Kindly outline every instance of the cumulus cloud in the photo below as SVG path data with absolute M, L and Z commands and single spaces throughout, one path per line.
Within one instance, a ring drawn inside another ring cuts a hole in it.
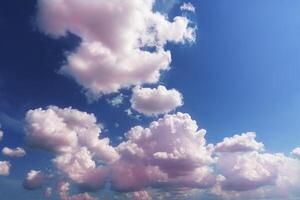
M 70 75 L 91 94 L 94 96 L 115 92 L 122 88 L 147 83 L 156 83 L 159 79 L 162 70 L 167 70 L 171 61 L 171 53 L 163 48 L 167 42 L 180 43 L 191 42 L 195 42 L 195 27 L 191 27 L 191 23 L 185 16 L 177 16 L 173 19 L 168 19 L 166 15 L 153 11 L 155 0 L 129 0 L 125 2 L 121 0 L 107 1 L 102 0 L 85 2 L 85 0 L 57 0 L 53 1 L 43 0 L 39 0 L 37 19 L 40 29 L 45 33 L 55 37 L 63 37 L 69 32 L 73 33 L 81 38 L 82 42 L 76 51 L 67 55 L 67 64 L 62 67 L 62 72 Z
M 0 176 L 8 176 L 10 173 L 10 169 L 11 165 L 10 162 L 6 161 L 0 161 Z
M 61 182 L 59 185 L 59 195 L 61 199 L 62 200 L 98 200 L 98 198 L 93 197 L 87 193 L 82 193 L 75 195 L 69 195 L 70 185 L 68 182 Z
M 87 188 L 92 189 L 98 189 L 104 186 L 107 180 L 108 172 L 107 168 L 101 167 L 97 167 L 95 162 L 92 158 L 91 153 L 84 146 L 77 151 L 71 153 L 67 153 L 57 156 L 53 161 L 58 169 L 68 176 L 71 180 L 80 185 Z
M 296 148 L 292 150 L 291 155 L 296 156 L 294 157 L 300 158 L 300 147 L 296 147 Z
M 100 167 L 96 167 L 96 161 L 101 162 L 110 163 L 118 159 L 118 153 L 113 147 L 109 145 L 109 138 L 99 139 L 101 130 L 94 115 L 83 112 L 70 108 L 66 108 L 62 109 L 54 106 L 50 106 L 46 110 L 38 109 L 28 111 L 26 117 L 26 122 L 27 138 L 31 145 L 44 149 L 53 151 L 56 155 L 53 162 L 57 168 L 75 182 L 82 185 L 84 187 L 88 187 L 92 189 L 99 188 L 104 184 L 107 170 Z
M 127 134 L 127 141 L 120 144 L 117 149 L 121 157 L 112 167 L 112 187 L 117 190 L 127 191 L 138 190 L 146 187 L 155 185 L 168 186 L 174 185 L 179 186 L 203 188 L 208 187 L 214 184 L 214 178 L 209 167 L 213 160 L 211 156 L 212 147 L 207 146 L 204 138 L 205 130 L 199 130 L 197 125 L 188 114 L 178 113 L 174 115 L 167 115 L 157 121 L 152 122 L 148 128 L 143 128 L 139 126 L 132 128 Z
M 235 135 L 232 137 L 226 137 L 222 142 L 217 144 L 215 148 L 215 151 L 218 152 L 238 152 L 257 151 L 262 151 L 264 150 L 264 146 L 263 143 L 260 143 L 255 140 L 256 136 L 256 133 L 252 132 L 247 132 L 249 133 L 244 133 L 240 135 Z
M 169 90 L 165 87 L 160 85 L 156 88 L 150 89 L 152 88 L 148 88 L 134 87 L 133 92 L 131 100 L 130 99 L 132 109 L 133 109 L 148 116 L 163 114 L 167 113 L 177 108 L 178 107 L 183 105 L 182 95 L 177 90 L 173 89 Z
M 44 174 L 40 171 L 30 170 L 32 171 L 28 172 L 27 176 L 24 181 L 23 183 L 23 187 L 28 190 L 33 190 L 41 187 L 45 180 L 45 178 Z
M 133 192 L 133 196 L 134 200 L 152 200 L 152 198 L 147 191 L 136 191 L 138 192 Z
M 186 11 L 195 12 L 196 9 L 195 8 L 193 4 L 189 2 L 187 3 L 183 3 L 180 8 L 181 10 Z
M 26 151 L 22 148 L 18 147 L 14 149 L 8 148 L 9 147 L 4 147 L 2 150 L 2 154 L 6 156 L 13 157 L 22 157 L 26 155 Z
M 199 128 L 196 122 L 187 114 L 180 113 L 167 115 L 153 122 L 146 128 L 138 126 L 132 128 L 125 134 L 127 139 L 115 147 L 110 146 L 108 141 L 98 144 L 100 130 L 93 115 L 69 108 L 63 109 L 52 106 L 45 110 L 39 109 L 29 111 L 26 118 L 27 126 L 27 137 L 35 146 L 53 151 L 55 155 L 53 162 L 57 169 L 67 177 L 70 182 L 78 184 L 82 189 L 97 190 L 108 184 L 113 191 L 132 192 L 134 198 L 146 199 L 150 197 L 143 191 L 147 188 L 187 188 L 206 189 L 212 194 L 222 198 L 237 199 L 260 199 L 280 196 L 284 198 L 299 191 L 300 179 L 300 160 L 280 154 L 265 153 L 263 144 L 256 141 L 254 133 L 246 133 L 227 138 L 217 145 L 207 144 L 205 138 L 206 131 Z M 93 197 L 86 193 L 71 196 L 67 193 L 63 198 L 68 200 L 79 199 L 88 199 Z M 104 158 L 98 155 L 116 155 L 113 159 Z M 70 138 L 60 143 L 60 134 L 65 135 L 63 139 Z M 113 154 L 102 153 L 108 149 L 113 150 Z M 93 148 L 95 144 L 103 149 L 100 154 L 98 148 Z M 37 141 L 38 137 L 47 139 Z
M 118 158 L 118 154 L 109 144 L 109 138 L 99 139 L 101 131 L 96 119 L 94 115 L 83 112 L 70 108 L 66 108 L 62 109 L 54 106 L 51 106 L 44 110 L 40 108 L 38 109 L 28 111 L 26 115 L 26 126 L 27 138 L 30 144 L 37 147 L 60 153 L 68 153 L 76 151 L 82 147 L 86 147 L 90 151 L 99 158 L 107 162 L 110 162 Z

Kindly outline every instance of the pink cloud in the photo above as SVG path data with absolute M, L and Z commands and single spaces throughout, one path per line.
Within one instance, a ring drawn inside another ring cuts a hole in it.
M 25 189 L 32 190 L 39 188 L 42 186 L 45 180 L 45 178 L 44 174 L 40 171 L 30 170 L 32 171 L 28 172 L 27 176 L 24 181 L 23 184 L 23 186 Z
M 149 116 L 154 115 L 165 114 L 171 111 L 176 109 L 178 107 L 183 105 L 182 96 L 178 91 L 174 89 L 168 90 L 163 86 L 162 87 L 161 85 L 156 88 L 150 89 L 152 88 L 143 88 L 137 87 L 133 89 L 133 94 L 131 100 L 131 107 L 135 110 L 139 112 Z
M 10 173 L 10 169 L 11 165 L 10 162 L 6 161 L 0 161 L 0 176 L 8 176 Z
M 37 19 L 40 29 L 45 33 L 57 37 L 64 37 L 69 31 L 82 39 L 82 43 L 76 51 L 67 55 L 67 64 L 62 67 L 62 72 L 75 78 L 76 81 L 86 89 L 88 94 L 94 97 L 104 94 L 115 92 L 122 88 L 149 83 L 155 83 L 159 80 L 161 71 L 169 69 L 169 65 L 171 61 L 171 53 L 163 48 L 167 42 L 180 43 L 195 42 L 195 28 L 190 26 L 190 22 L 185 16 L 177 16 L 173 19 L 168 19 L 165 15 L 153 11 L 155 0 L 129 0 L 125 2 L 121 0 L 109 1 L 89 1 L 88 3 L 84 0 L 57 0 L 53 1 L 43 0 L 39 0 Z M 150 46 L 154 51 L 145 50 Z
M 4 156 L 13 157 L 22 157 L 26 155 L 26 151 L 22 148 L 18 147 L 14 149 L 8 148 L 9 147 L 5 147 L 2 149 L 2 153 Z

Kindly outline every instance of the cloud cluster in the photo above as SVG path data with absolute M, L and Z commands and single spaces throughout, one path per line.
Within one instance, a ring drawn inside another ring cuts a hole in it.
M 156 88 L 148 88 L 134 87 L 133 92 L 131 100 L 130 99 L 132 109 L 136 110 L 140 113 L 150 116 L 169 113 L 170 111 L 174 110 L 178 107 L 183 105 L 182 95 L 175 89 L 168 90 L 166 87 L 160 85 Z
M 14 149 L 8 147 L 4 147 L 2 150 L 2 154 L 5 156 L 12 157 L 22 157 L 26 155 L 26 151 L 22 148 L 18 147 Z
M 62 72 L 70 75 L 91 94 L 94 96 L 115 92 L 122 88 L 147 83 L 156 83 L 159 79 L 161 71 L 169 69 L 169 65 L 171 61 L 171 53 L 163 48 L 167 42 L 180 43 L 191 42 L 195 41 L 195 27 L 191 27 L 191 23 L 185 16 L 178 16 L 170 20 L 167 16 L 153 10 L 155 0 L 119 0 L 107 1 L 103 0 L 95 1 L 75 0 L 57 0 L 53 1 L 43 0 L 39 0 L 37 19 L 40 29 L 45 33 L 55 37 L 61 37 L 65 36 L 70 32 L 80 37 L 82 42 L 75 52 L 71 53 L 67 56 L 67 63 L 62 67 Z
M 23 187 L 28 190 L 33 190 L 41 187 L 45 180 L 45 178 L 44 174 L 40 171 L 31 170 L 27 175 L 23 183 Z
M 251 132 L 227 138 L 215 145 L 207 144 L 205 138 L 205 130 L 199 129 L 196 122 L 187 114 L 179 113 L 165 116 L 153 122 L 146 128 L 139 126 L 133 127 L 127 132 L 125 141 L 113 148 L 107 141 L 99 143 L 99 136 L 100 130 L 93 115 L 70 108 L 63 109 L 52 106 L 45 110 L 39 109 L 28 111 L 26 119 L 28 140 L 37 147 L 53 151 L 55 155 L 53 162 L 59 171 L 66 175 L 68 179 L 84 188 L 98 190 L 108 183 L 113 191 L 128 192 L 134 192 L 134 196 L 148 199 L 147 194 L 140 192 L 148 188 L 171 188 L 176 187 L 206 189 L 215 195 L 232 199 L 250 198 L 255 199 L 268 198 L 273 195 L 284 196 L 299 189 L 300 177 L 294 174 L 300 174 L 300 160 L 280 154 L 265 153 L 263 144 L 256 141 L 256 134 Z M 86 194 L 79 194 L 80 198 L 93 198 Z M 71 196 L 65 199 L 76 199 L 79 195 Z M 62 136 L 64 142 L 59 141 Z M 37 140 L 41 137 L 45 140 Z M 91 143 L 97 146 L 95 149 Z M 102 150 L 100 155 L 98 148 Z

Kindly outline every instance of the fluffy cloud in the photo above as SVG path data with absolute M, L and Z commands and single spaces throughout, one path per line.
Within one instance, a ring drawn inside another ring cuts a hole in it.
M 39 171 L 31 170 L 27 175 L 26 179 L 24 180 L 23 185 L 24 188 L 29 190 L 33 190 L 38 188 L 41 187 L 45 180 L 45 177 L 41 171 Z
M 205 130 L 199 129 L 196 122 L 187 114 L 179 113 L 165 116 L 153 122 L 146 128 L 139 126 L 133 127 L 126 135 L 126 140 L 114 148 L 106 141 L 99 144 L 99 136 L 100 130 L 93 115 L 69 108 L 63 109 L 52 106 L 45 110 L 39 109 L 29 111 L 26 118 L 27 126 L 27 136 L 29 141 L 36 146 L 53 151 L 55 155 L 53 162 L 59 171 L 65 175 L 73 183 L 79 184 L 82 189 L 98 190 L 108 183 L 113 191 L 132 192 L 133 197 L 142 199 L 149 198 L 143 191 L 147 188 L 161 188 L 159 189 L 178 187 L 204 189 L 222 198 L 237 199 L 259 199 L 275 197 L 285 198 L 295 194 L 299 190 L 300 180 L 300 160 L 280 154 L 265 153 L 263 144 L 255 140 L 255 133 L 246 133 L 227 138 L 215 146 L 206 143 L 205 136 Z M 61 197 L 67 200 L 94 198 L 86 193 L 71 196 L 67 193 Z M 111 155 L 113 159 L 103 158 L 99 155 Z M 60 142 L 60 134 L 64 135 L 65 142 Z M 108 149 L 114 153 L 103 154 Z M 101 153 L 94 145 L 102 148 Z M 40 141 L 36 138 L 45 138 Z
M 14 149 L 8 148 L 9 147 L 4 147 L 2 150 L 2 154 L 6 156 L 13 157 L 22 157 L 26 155 L 26 151 L 22 148 L 18 147 Z
M 180 8 L 182 10 L 186 11 L 195 12 L 196 9 L 195 8 L 193 4 L 189 2 L 187 3 L 183 3 Z
M 40 28 L 44 33 L 57 37 L 64 37 L 69 31 L 82 39 L 82 43 L 74 53 L 70 53 L 67 57 L 67 64 L 62 68 L 62 72 L 70 75 L 90 93 L 94 96 L 115 92 L 122 88 L 147 83 L 156 83 L 159 79 L 161 71 L 169 69 L 169 65 L 171 61 L 171 53 L 163 48 L 167 42 L 182 43 L 195 41 L 195 29 L 187 18 L 183 16 L 177 16 L 173 19 L 169 20 L 166 15 L 153 11 L 155 0 L 131 0 L 125 1 L 121 0 L 107 1 L 102 0 L 85 2 L 85 0 L 56 0 L 52 1 L 44 0 L 39 0 L 37 20 Z
M 133 196 L 134 200 L 152 200 L 152 198 L 147 191 L 139 191 L 137 192 L 133 192 Z
M 224 138 L 223 142 L 217 144 L 215 148 L 215 151 L 218 152 L 238 152 L 257 151 L 262 151 L 264 150 L 264 146 L 263 143 L 260 143 L 255 140 L 256 136 L 257 135 L 253 132 L 247 132 L 249 133 L 244 133 L 240 135 L 234 135 L 233 137 L 227 138 L 229 137 Z
M 101 162 L 110 163 L 118 159 L 119 156 L 115 149 L 109 145 L 109 138 L 99 139 L 100 133 L 101 131 L 94 115 L 83 112 L 70 108 L 61 109 L 61 108 L 50 106 L 45 110 L 41 109 L 31 110 L 27 112 L 26 121 L 27 138 L 31 145 L 41 148 L 53 151 L 56 155 L 53 162 L 57 168 L 75 182 L 82 185 L 84 187 L 88 187 L 92 189 L 102 187 L 105 180 L 107 170 L 100 167 L 96 167 L 96 161 Z
M 10 173 L 10 169 L 11 165 L 10 162 L 6 161 L 0 161 L 0 176 L 8 176 Z
M 3 138 L 4 134 L 2 130 L 0 130 L 0 142 Z
M 292 150 L 291 154 L 296 157 L 299 158 L 300 158 L 300 147 L 296 147 L 296 148 Z
M 127 191 L 138 190 L 150 186 L 160 185 L 161 186 L 177 186 L 203 188 L 212 186 L 215 180 L 213 175 L 209 166 L 213 161 L 211 154 L 212 148 L 207 146 L 204 138 L 205 130 L 199 130 L 197 125 L 188 114 L 178 113 L 174 115 L 167 115 L 157 121 L 152 122 L 148 128 L 143 128 L 139 126 L 132 128 L 127 134 L 127 141 L 120 144 L 117 148 L 121 158 L 112 166 L 112 187 L 117 190 Z
M 61 199 L 62 200 L 97 200 L 99 199 L 91 196 L 87 193 L 82 193 L 75 195 L 70 196 L 69 193 L 70 188 L 70 184 L 67 182 L 61 182 L 59 185 L 59 195 Z
M 57 156 L 53 161 L 58 169 L 68 176 L 71 180 L 78 184 L 79 184 L 83 187 L 91 189 L 98 189 L 104 186 L 104 185 L 107 180 L 108 170 L 103 167 L 96 167 L 96 162 L 92 158 L 91 154 L 84 146 L 77 151 L 71 153 L 67 153 Z
M 83 112 L 70 108 L 66 108 L 62 109 L 54 106 L 51 106 L 44 110 L 40 108 L 38 109 L 28 111 L 26 115 L 26 122 L 27 138 L 31 145 L 56 152 L 61 153 L 68 153 L 73 152 L 82 147 L 86 147 L 90 151 L 97 157 L 107 162 L 110 162 L 118 158 L 118 154 L 109 144 L 109 138 L 99 139 L 101 131 L 94 115 Z
M 168 90 L 163 86 L 159 86 L 156 88 L 146 88 L 134 87 L 133 92 L 131 100 L 131 105 L 133 109 L 139 112 L 149 116 L 153 115 L 164 114 L 169 112 L 173 110 L 177 107 L 183 105 L 182 96 L 178 91 L 174 89 Z

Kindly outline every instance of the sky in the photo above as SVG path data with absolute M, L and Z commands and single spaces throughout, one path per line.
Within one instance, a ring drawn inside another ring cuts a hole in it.
M 7 0 L 0 3 L 0 120 L 3 137 L 0 141 L 0 195 L 10 200 L 19 199 L 27 200 L 32 199 L 76 200 L 93 199 L 132 199 L 136 200 L 161 199 L 278 199 L 299 199 L 300 173 L 299 123 L 298 118 L 300 111 L 300 39 L 300 2 L 296 0 L 285 1 L 277 0 L 221 0 L 217 1 L 201 0 L 108 0 Z

